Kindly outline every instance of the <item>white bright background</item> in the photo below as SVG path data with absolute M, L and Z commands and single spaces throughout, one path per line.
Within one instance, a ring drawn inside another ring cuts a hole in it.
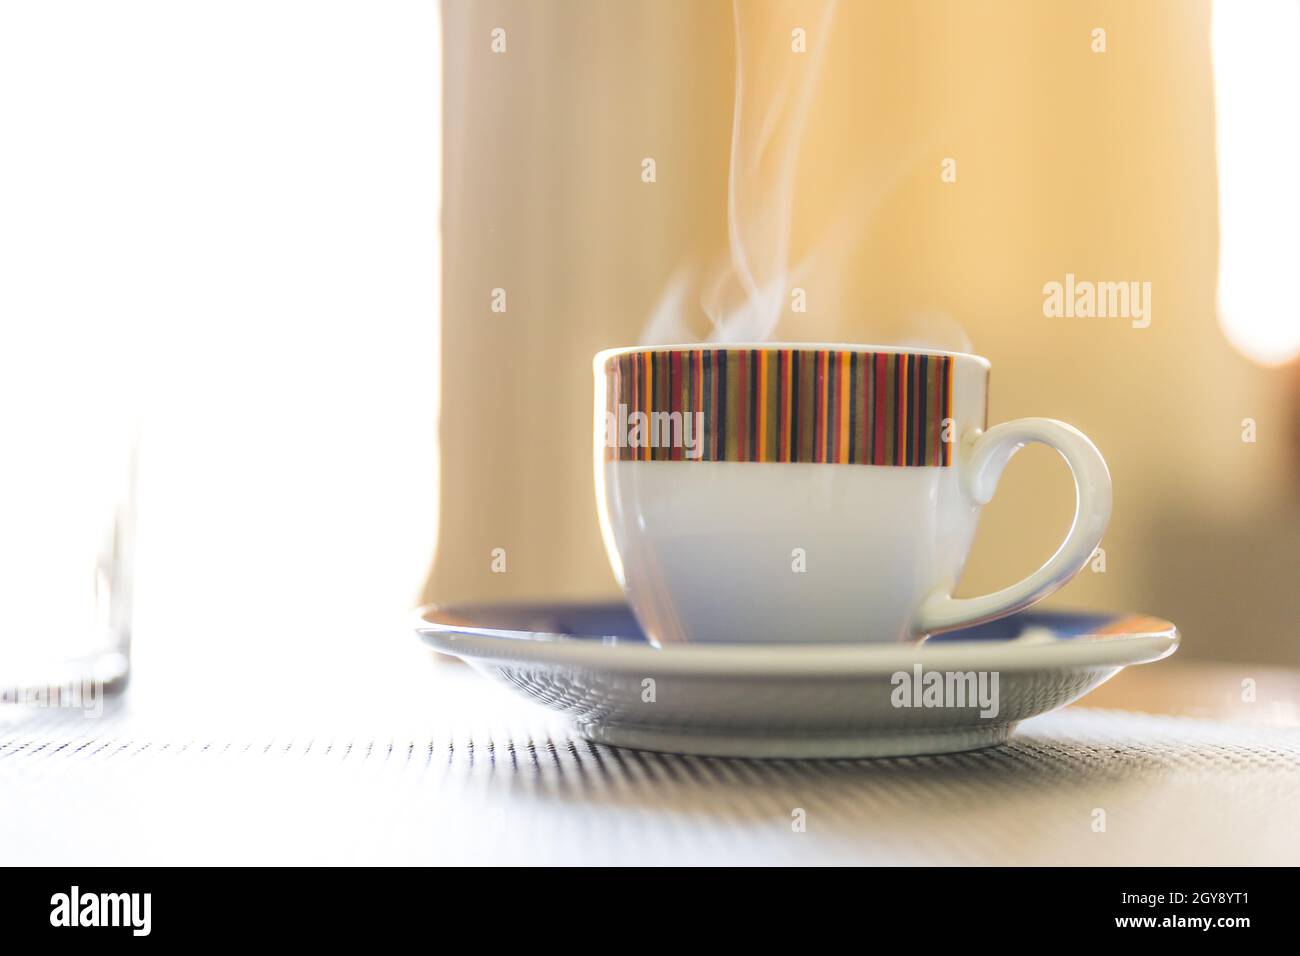
M 407 621 L 435 547 L 440 143 L 440 43 L 437 3 L 305 0 L 17 3 L 0 1 L 0 328 L 10 350 L 26 336 L 61 339 L 73 354 L 85 343 L 117 343 L 101 353 L 119 364 L 141 417 L 135 688 L 178 679 L 298 683 L 416 649 Z M 69 398 L 93 403 L 96 395 L 74 365 L 50 361 L 49 375 L 66 375 Z M 41 420 L 40 405 L 19 412 Z
M 1295 317 L 1293 283 L 1300 252 L 1300 181 L 1289 168 L 1283 174 L 1276 166 L 1280 159 L 1288 168 L 1300 151 L 1300 126 L 1296 122 L 1295 96 L 1300 89 L 1300 4 L 1295 0 L 1254 0 L 1250 3 L 1217 1 L 1213 7 L 1212 32 L 1217 128 L 1220 244 L 1219 319 L 1227 337 L 1239 351 L 1263 365 L 1278 365 L 1300 356 L 1300 323 Z

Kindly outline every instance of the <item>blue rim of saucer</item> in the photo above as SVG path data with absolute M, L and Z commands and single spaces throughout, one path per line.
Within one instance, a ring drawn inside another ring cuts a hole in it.
M 652 646 L 628 606 L 622 602 L 540 602 L 481 604 L 423 608 L 420 616 L 425 627 L 524 640 L 553 640 L 557 638 L 607 644 Z M 1145 615 L 1059 610 L 1031 609 L 977 625 L 931 636 L 926 644 L 943 644 L 1014 641 L 1032 630 L 1046 629 L 1058 640 L 1082 639 L 1093 640 L 1141 634 L 1177 633 L 1173 624 L 1163 619 Z

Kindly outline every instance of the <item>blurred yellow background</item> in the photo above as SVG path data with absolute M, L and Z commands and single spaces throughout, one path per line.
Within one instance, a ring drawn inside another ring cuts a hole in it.
M 1101 571 L 1085 569 L 1050 604 L 1154 613 L 1178 623 L 1188 656 L 1300 663 L 1300 523 L 1296 368 L 1260 368 L 1230 347 L 1216 321 L 1217 206 L 1214 98 L 1208 2 L 1160 2 L 844 2 L 834 16 L 795 180 L 793 258 L 812 250 L 866 189 L 884 197 L 860 216 L 861 231 L 836 246 L 835 281 L 809 284 L 806 314 L 783 313 L 776 338 L 892 344 L 959 329 L 993 364 L 990 422 L 1035 414 L 1068 420 L 1093 438 L 1111 467 L 1116 499 Z M 723 248 L 735 73 L 732 6 L 723 0 L 660 0 L 636 4 L 562 0 L 449 0 L 444 5 L 445 78 L 440 539 L 424 597 L 437 602 L 616 595 L 595 520 L 590 454 L 591 355 L 598 349 L 635 343 L 677 266 Z M 1074 504 L 1064 464 L 1045 448 L 1028 448 L 1009 469 L 984 517 L 960 595 L 987 592 L 1026 575 L 1054 550 L 1069 524 Z M 1069 274 L 1090 280 L 1151 282 L 1151 324 L 1139 329 L 1123 318 L 1045 318 L 1043 286 Z M 757 14 L 799 22 L 808 4 L 767 4 Z M 1299 322 L 1291 301 L 1278 303 L 1277 322 Z M 492 572 L 493 548 L 506 548 L 507 573 Z M 506 289 L 507 310 L 491 311 L 493 289 Z M 505 29 L 506 53 L 492 52 L 492 30 Z M 656 182 L 642 182 L 642 159 L 655 159 Z M 1245 418 L 1256 421 L 1256 442 L 1242 441 Z M 956 160 L 956 182 L 940 179 L 947 158 Z M 1106 52 L 1092 51 L 1096 28 L 1105 29 Z

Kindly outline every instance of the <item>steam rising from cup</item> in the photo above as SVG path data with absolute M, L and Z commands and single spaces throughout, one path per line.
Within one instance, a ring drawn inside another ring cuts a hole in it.
M 785 304 L 790 273 L 789 259 L 795 176 L 803 130 L 819 76 L 836 0 L 781 9 L 815 14 L 796 26 L 797 17 L 772 17 L 762 6 L 733 0 L 736 71 L 728 186 L 727 250 L 704 272 L 685 266 L 671 280 L 642 335 L 647 345 L 705 339 L 717 343 L 765 341 L 771 338 Z M 687 300 L 694 289 L 699 289 L 699 306 L 711 325 L 706 337 L 691 329 L 687 316 Z
M 920 142 L 871 175 L 864 170 L 840 190 L 839 216 L 820 233 L 815 244 L 796 264 L 790 262 L 796 176 L 804 132 L 825 63 L 837 0 L 807 0 L 779 5 L 733 0 L 735 83 L 729 163 L 726 245 L 709 263 L 687 262 L 671 277 L 641 334 L 640 344 L 658 345 L 705 341 L 722 344 L 771 342 L 795 288 L 808 287 L 822 308 L 841 300 L 840 285 L 853 272 L 849 261 L 880 204 L 931 157 L 934 143 Z M 885 335 L 880 328 L 862 329 L 857 340 L 911 347 L 972 351 L 968 336 L 951 316 L 922 302 L 906 314 L 902 334 Z M 782 333 L 781 340 L 798 341 L 806 336 Z

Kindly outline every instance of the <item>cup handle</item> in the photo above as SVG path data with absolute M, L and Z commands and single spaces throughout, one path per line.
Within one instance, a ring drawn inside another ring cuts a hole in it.
M 1050 446 L 1063 456 L 1072 474 L 1076 490 L 1076 509 L 1072 525 L 1060 547 L 1040 568 L 1016 584 L 984 596 L 965 599 L 955 598 L 941 590 L 931 594 L 921 605 L 912 628 L 918 637 L 976 624 L 1014 613 L 1044 598 L 1063 585 L 1086 565 L 1100 542 L 1111 512 L 1112 492 L 1108 468 L 1096 447 L 1082 432 L 1065 423 L 1047 418 L 1024 418 L 994 426 L 984 433 L 976 432 L 957 449 L 962 491 L 979 506 L 992 499 L 1000 476 L 1013 454 L 1033 441 Z

